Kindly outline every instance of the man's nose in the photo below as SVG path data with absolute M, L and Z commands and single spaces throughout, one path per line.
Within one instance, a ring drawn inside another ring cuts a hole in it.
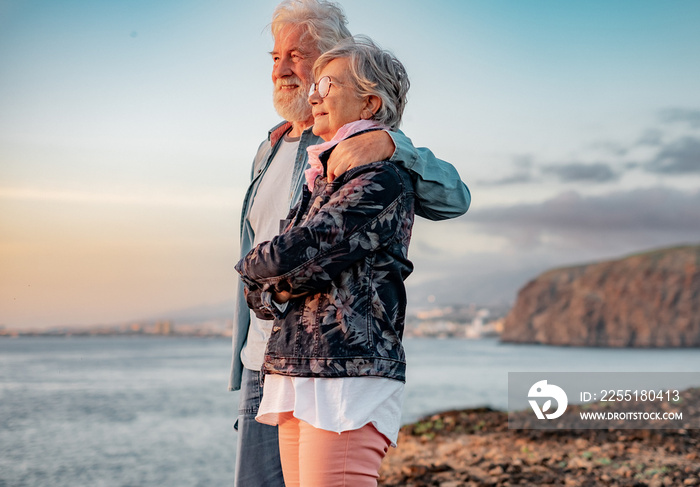
M 277 78 L 291 75 L 293 73 L 291 69 L 291 62 L 289 58 L 283 55 L 273 66 L 273 76 L 277 77 Z

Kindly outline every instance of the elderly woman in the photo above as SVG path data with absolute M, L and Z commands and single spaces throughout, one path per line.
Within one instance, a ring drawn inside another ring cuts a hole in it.
M 282 234 L 254 248 L 236 267 L 245 283 L 248 304 L 262 319 L 275 319 L 264 362 L 265 376 L 263 398 L 256 420 L 278 426 L 282 465 L 286 486 L 376 485 L 381 461 L 398 436 L 405 378 L 405 358 L 402 340 L 407 296 L 403 282 L 413 269 L 407 255 L 414 213 L 412 180 L 403 168 L 387 160 L 352 169 L 329 183 L 325 171 L 325 162 L 338 141 L 369 130 L 396 129 L 400 124 L 409 84 L 404 68 L 394 56 L 365 39 L 354 39 L 322 55 L 314 65 L 314 83 L 309 97 L 314 117 L 313 131 L 327 142 L 308 148 L 311 163 L 301 202 L 291 211 Z

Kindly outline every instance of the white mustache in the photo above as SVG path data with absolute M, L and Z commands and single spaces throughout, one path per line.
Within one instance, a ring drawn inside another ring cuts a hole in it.
M 289 76 L 291 77 L 281 78 L 276 80 L 275 85 L 276 88 L 279 89 L 284 86 L 295 85 L 299 86 L 300 88 L 304 86 L 302 82 L 297 76 Z

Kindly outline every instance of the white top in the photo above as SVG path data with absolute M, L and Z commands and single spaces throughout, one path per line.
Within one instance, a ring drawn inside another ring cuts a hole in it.
M 369 423 L 373 424 L 377 430 L 391 441 L 391 445 L 395 447 L 401 423 L 401 412 L 404 396 L 404 383 L 397 380 L 375 377 L 320 378 L 292 377 L 276 374 L 269 374 L 265 376 L 263 396 L 256 420 L 264 424 L 278 425 L 280 413 L 293 412 L 294 417 L 320 429 L 340 433 L 344 431 L 359 429 Z
M 263 175 L 251 205 L 249 220 L 254 233 L 254 245 L 271 240 L 280 233 L 280 221 L 288 215 L 290 207 L 290 186 L 300 138 L 291 138 L 285 137 L 281 142 L 276 154 Z M 251 310 L 251 320 L 248 332 L 247 341 L 241 352 L 241 361 L 248 370 L 261 371 L 267 342 L 269 338 L 273 324 L 272 320 L 259 320 Z

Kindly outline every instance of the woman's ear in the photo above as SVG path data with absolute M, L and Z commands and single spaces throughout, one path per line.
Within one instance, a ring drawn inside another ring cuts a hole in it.
M 377 112 L 381 107 L 382 103 L 381 98 L 375 95 L 371 95 L 366 98 L 365 106 L 362 111 L 361 116 L 364 120 L 371 119 Z

